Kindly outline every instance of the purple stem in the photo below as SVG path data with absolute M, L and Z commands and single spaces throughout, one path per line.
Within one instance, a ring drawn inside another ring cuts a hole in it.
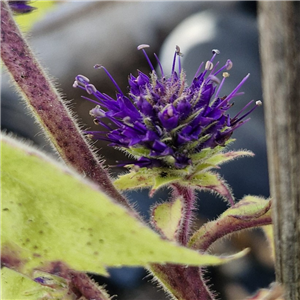
M 152 264 L 150 268 L 152 273 L 157 276 L 160 282 L 170 293 L 175 299 L 186 300 L 214 300 L 215 298 L 213 294 L 209 290 L 204 281 L 202 277 L 201 269 L 197 267 L 187 267 L 179 265 L 169 265 L 171 264 L 164 265 Z
M 209 222 L 203 225 L 203 230 L 204 234 L 197 238 L 197 231 L 191 239 L 188 246 L 189 247 L 196 250 L 207 251 L 213 243 L 220 239 L 233 233 L 236 233 L 246 229 L 252 229 L 256 227 L 259 227 L 272 224 L 272 220 L 270 207 L 269 206 L 267 213 L 259 217 L 248 220 L 242 218 L 238 218 L 235 216 L 229 215 L 224 218 L 223 219 Z
M 175 199 L 179 197 L 182 197 L 184 202 L 184 215 L 182 224 L 179 233 L 177 240 L 180 244 L 185 245 L 187 244 L 189 238 L 191 223 L 193 219 L 193 211 L 195 207 L 195 192 L 193 188 L 182 186 L 176 183 L 172 185 L 173 189 L 173 193 L 172 195 L 173 199 Z
M 155 275 L 158 280 L 166 289 L 169 293 L 177 299 L 186 300 L 214 300 L 215 298 L 206 285 L 201 272 L 201 268 L 197 267 L 191 267 L 169 264 L 164 265 L 152 264 L 150 268 L 151 272 Z M 182 225 L 177 240 L 181 245 L 186 245 L 189 239 L 191 223 L 193 218 L 193 211 L 195 207 L 195 189 L 181 185 L 176 183 L 177 184 L 172 184 L 173 191 L 172 195 L 173 199 L 180 197 L 182 197 L 184 202 L 184 213 Z
M 97 183 L 104 192 L 116 201 L 131 210 L 133 210 L 127 201 L 118 191 L 114 186 L 107 171 L 103 167 L 87 142 L 83 136 L 59 94 L 37 61 L 14 20 L 7 2 L 1 1 L 1 57 L 8 70 L 26 101 L 26 103 L 49 137 L 60 155 L 66 163 L 88 178 Z

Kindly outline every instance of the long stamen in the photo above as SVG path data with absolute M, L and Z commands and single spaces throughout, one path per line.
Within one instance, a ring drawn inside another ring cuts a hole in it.
M 220 54 L 220 51 L 217 49 L 213 49 L 212 51 L 213 55 L 210 61 L 213 62 L 213 61 L 216 56 L 216 55 Z
M 124 95 L 122 91 L 114 79 L 105 67 L 101 65 L 97 64 L 93 67 L 96 69 L 104 69 L 104 70 L 117 89 L 121 95 Z
M 180 47 L 178 46 L 176 46 L 176 52 L 178 59 L 178 71 L 180 75 L 181 73 L 181 69 L 182 71 L 181 64 L 181 59 L 182 53 L 180 51 Z
M 247 116 L 254 111 L 257 107 L 262 105 L 262 102 L 259 100 L 258 100 L 253 108 L 248 112 L 239 118 L 240 119 L 234 120 L 234 118 L 231 122 L 231 126 L 235 125 L 236 124 Z
M 221 89 L 224 83 L 226 78 L 229 77 L 229 73 L 225 72 L 223 74 L 223 78 L 221 82 L 215 95 L 215 99 L 217 99 Z
M 155 71 L 153 66 L 145 50 L 143 49 L 145 48 L 149 48 L 150 46 L 146 44 L 142 44 L 138 46 L 137 49 L 138 50 L 142 50 L 152 71 Z
M 216 49 L 214 49 L 212 50 L 213 54 L 212 58 L 208 61 L 207 61 L 205 65 L 205 69 L 203 73 L 202 74 L 200 79 L 203 79 L 207 72 L 207 71 L 211 71 L 213 68 L 213 61 L 216 56 L 216 55 L 220 54 L 220 51 Z
M 194 78 L 197 78 L 199 76 L 200 72 L 201 69 L 204 63 L 203 61 L 198 68 L 194 76 Z
M 172 69 L 171 74 L 173 74 L 175 70 L 176 60 L 176 58 L 177 54 L 175 50 L 173 61 Z
M 248 78 L 250 75 L 250 73 L 248 73 L 237 86 L 226 98 L 228 100 L 233 97 L 240 88 Z
M 246 104 L 232 119 L 233 120 L 237 119 L 238 116 L 252 104 L 254 100 L 252 100 Z
M 164 74 L 162 66 L 160 61 L 157 55 L 154 53 L 154 55 L 156 59 L 160 69 L 161 75 L 163 78 L 164 76 Z
M 216 73 L 214 73 L 215 76 L 219 74 L 219 73 L 225 69 L 227 70 L 227 71 L 231 69 L 233 65 L 232 61 L 228 59 L 225 65 L 219 69 Z

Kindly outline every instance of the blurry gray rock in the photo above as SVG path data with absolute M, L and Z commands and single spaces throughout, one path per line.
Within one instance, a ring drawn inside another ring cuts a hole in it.
M 202 10 L 193 14 L 178 24 L 166 39 L 161 49 L 160 56 L 164 70 L 170 71 L 175 48 L 178 44 L 183 54 L 182 63 L 187 75 L 187 81 L 191 82 L 198 67 L 202 61 L 206 62 L 212 56 L 211 49 L 218 49 L 221 53 L 216 57 L 215 62 L 220 61 L 220 67 L 230 58 L 233 63 L 233 68 L 229 71 L 230 77 L 226 79 L 225 83 L 221 91 L 221 95 L 228 95 L 247 74 L 252 74 L 240 90 L 245 94 L 233 99 L 234 105 L 229 112 L 232 117 L 237 113 L 251 100 L 263 100 L 261 81 L 260 61 L 258 47 L 258 34 L 256 16 L 242 10 L 240 5 L 230 7 L 221 7 Z M 220 171 L 233 189 L 235 196 L 239 199 L 246 194 L 262 195 L 269 198 L 269 191 L 264 121 L 263 106 L 256 109 L 250 116 L 251 120 L 235 131 L 232 137 L 238 139 L 230 148 L 237 149 L 248 149 L 255 153 L 255 158 L 242 158 L 221 167 Z

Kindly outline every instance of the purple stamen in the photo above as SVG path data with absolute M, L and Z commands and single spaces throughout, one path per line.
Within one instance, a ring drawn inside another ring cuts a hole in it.
M 173 61 L 171 74 L 174 74 L 176 62 L 176 58 L 177 54 L 175 50 Z
M 223 73 L 223 78 L 221 82 L 215 95 L 216 100 L 217 99 L 221 89 L 224 83 L 226 78 L 229 77 L 229 74 L 226 72 Z
M 256 101 L 256 103 L 254 107 L 249 111 L 239 118 L 240 119 L 235 120 L 235 118 L 241 113 L 238 113 L 236 117 L 234 117 L 231 121 L 231 126 L 233 126 L 243 119 L 251 113 L 259 106 L 263 103 L 259 100 L 260 101 Z M 243 111 L 248 105 L 249 107 L 249 104 L 253 102 L 253 100 L 249 102 L 241 111 Z
M 153 66 L 145 50 L 143 49 L 146 48 L 150 47 L 150 46 L 146 44 L 142 44 L 138 46 L 137 49 L 138 50 L 142 50 L 152 71 L 155 71 Z
M 89 101 L 94 103 L 98 105 L 99 105 L 99 101 L 94 100 L 85 96 L 81 96 L 81 98 L 82 98 Z
M 227 60 L 226 64 L 222 67 L 215 73 L 214 74 L 215 76 L 219 74 L 220 72 L 224 70 L 224 69 L 229 70 L 232 68 L 232 64 L 231 60 Z
M 220 54 L 220 51 L 217 49 L 213 49 L 212 51 L 213 55 L 210 61 L 213 62 L 213 61 L 216 56 L 216 55 Z
M 194 78 L 197 78 L 199 76 L 200 72 L 201 69 L 204 63 L 205 62 L 201 62 L 201 63 L 196 72 L 194 76 Z
M 117 89 L 121 95 L 124 95 L 122 91 L 114 79 L 105 67 L 101 65 L 97 64 L 93 67 L 96 69 L 103 69 L 106 73 Z
M 180 75 L 181 73 L 181 69 L 182 71 L 181 66 L 181 55 L 182 55 L 180 51 L 180 47 L 178 46 L 176 46 L 176 53 L 178 57 L 178 71 Z
M 237 87 L 225 98 L 229 100 L 229 99 L 233 97 L 240 88 L 248 78 L 250 75 L 250 73 L 248 73 L 237 86 Z
M 156 59 L 160 69 L 161 75 L 163 78 L 164 76 L 164 74 L 162 66 L 160 61 L 157 55 L 154 53 L 154 55 Z

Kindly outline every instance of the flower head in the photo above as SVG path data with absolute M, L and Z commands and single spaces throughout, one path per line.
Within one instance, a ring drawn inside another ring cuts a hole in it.
M 178 45 L 176 48 L 171 75 L 166 77 L 158 57 L 154 54 L 160 69 L 161 76 L 159 77 L 145 51 L 146 45 L 140 45 L 137 49 L 143 51 L 151 69 L 150 77 L 139 70 L 137 76 L 129 75 L 129 94 L 124 94 L 107 70 L 102 66 L 96 64 L 95 68 L 102 68 L 107 74 L 115 85 L 117 90 L 116 100 L 100 92 L 91 84 L 87 78 L 81 75 L 77 76 L 74 86 L 85 89 L 87 93 L 94 96 L 97 100 L 89 99 L 98 105 L 89 112 L 95 119 L 95 123 L 100 125 L 106 130 L 98 131 L 85 131 L 95 139 L 108 141 L 111 145 L 125 150 L 138 160 L 129 163 L 141 167 L 163 167 L 175 169 L 182 169 L 193 164 L 193 156 L 206 148 L 213 149 L 218 146 L 225 146 L 235 129 L 236 129 L 249 120 L 245 118 L 256 106 L 246 113 L 241 114 L 253 101 L 247 104 L 245 108 L 232 119 L 227 112 L 232 105 L 231 100 L 241 93 L 237 92 L 249 76 L 249 73 L 228 96 L 220 97 L 220 91 L 228 75 L 227 71 L 233 66 L 231 60 L 227 60 L 226 64 L 220 68 L 213 64 L 215 58 L 219 51 L 213 50 L 212 58 L 206 63 L 201 73 L 202 63 L 195 75 L 191 85 L 187 85 L 184 72 L 181 67 L 181 54 Z M 104 117 L 115 124 L 114 129 L 103 122 Z M 222 80 L 216 77 L 223 72 Z M 178 71 L 176 71 L 176 61 L 178 65 Z
M 29 5 L 27 4 L 31 1 L 8 1 L 8 3 L 10 7 L 13 11 L 13 12 L 21 14 L 28 13 L 36 9 L 36 8 Z

